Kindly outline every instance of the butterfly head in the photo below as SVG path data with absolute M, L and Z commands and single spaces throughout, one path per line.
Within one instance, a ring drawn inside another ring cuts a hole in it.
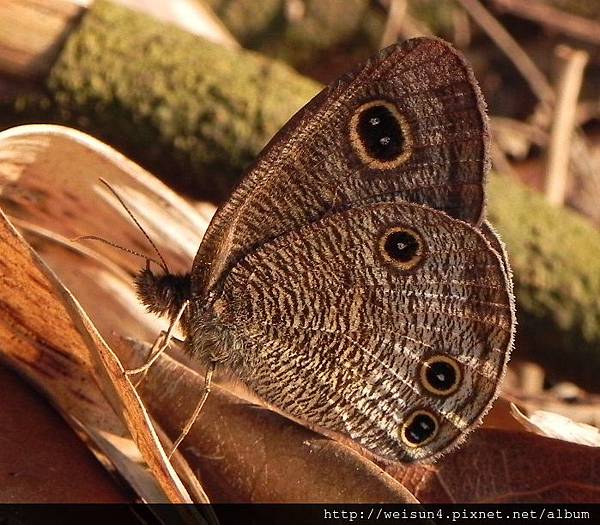
M 151 268 L 147 267 L 136 275 L 135 282 L 136 291 L 140 300 L 146 307 L 149 312 L 160 315 L 164 315 L 172 320 L 176 317 L 184 302 L 190 299 L 191 293 L 191 285 L 190 274 L 174 274 L 167 272 L 163 272 L 160 274 L 154 274 Z

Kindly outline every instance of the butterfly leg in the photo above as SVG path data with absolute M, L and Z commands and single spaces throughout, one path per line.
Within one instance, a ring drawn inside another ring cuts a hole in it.
M 203 394 L 192 415 L 188 420 L 185 425 L 176 441 L 175 441 L 171 450 L 168 455 L 169 460 L 173 454 L 189 432 L 197 419 L 206 401 L 211 390 L 211 383 L 216 364 L 213 360 L 208 366 L 205 378 L 205 385 Z
M 165 346 L 166 337 L 169 332 L 162 330 L 157 337 L 151 347 L 148 353 L 148 360 L 143 366 L 133 369 L 124 371 L 126 375 L 133 375 L 141 372 L 140 376 L 134 384 L 136 388 L 142 383 L 146 376 L 150 366 L 145 367 L 148 363 L 152 364 L 157 358 L 154 356 L 159 356 L 163 351 L 163 347 L 166 349 L 168 345 Z
M 142 381 L 149 369 L 169 346 L 170 342 L 174 337 L 173 334 L 185 310 L 189 304 L 189 301 L 185 301 L 181 307 L 172 323 L 170 325 L 167 331 L 161 331 L 161 332 L 155 341 L 150 351 L 150 357 L 145 364 L 139 367 L 125 371 L 125 375 L 134 375 L 142 372 L 143 374 L 138 383 Z

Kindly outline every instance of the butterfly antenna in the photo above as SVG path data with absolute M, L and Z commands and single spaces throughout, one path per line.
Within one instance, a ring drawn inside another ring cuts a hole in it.
M 136 256 L 143 258 L 148 262 L 153 262 L 158 266 L 164 269 L 161 263 L 155 259 L 143 254 L 117 244 L 100 237 L 93 235 L 84 235 L 71 239 L 72 242 L 78 242 L 82 240 L 93 240 L 102 242 L 110 246 L 121 250 Z
M 155 260 L 142 255 L 131 250 L 120 247 L 102 239 L 96 238 L 96 240 L 101 240 L 109 244 L 135 255 L 145 257 L 148 261 L 152 261 L 163 269 L 168 274 L 170 272 L 166 263 L 155 244 L 128 207 L 119 195 L 104 178 L 99 178 L 100 182 L 106 186 L 119 202 L 150 244 L 154 250 L 161 262 L 159 263 Z M 95 238 L 92 236 L 87 236 L 87 238 Z

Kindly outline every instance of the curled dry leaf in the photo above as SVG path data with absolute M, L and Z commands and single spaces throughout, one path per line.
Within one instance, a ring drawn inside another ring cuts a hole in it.
M 589 446 L 600 447 L 600 430 L 594 426 L 574 421 L 568 417 L 563 415 L 543 410 L 536 410 L 530 416 L 526 416 L 513 404 L 511 407 L 513 416 L 519 421 L 528 429 L 540 435 Z
M 14 224 L 18 225 L 39 253 L 71 290 L 76 290 L 78 299 L 109 343 L 116 325 L 123 334 L 143 339 L 152 338 L 167 324 L 148 314 L 139 306 L 131 285 L 132 276 L 144 265 L 144 260 L 104 244 L 92 241 L 70 242 L 73 238 L 91 234 L 150 256 L 156 256 L 117 200 L 99 179 L 107 180 L 145 227 L 174 272 L 188 270 L 213 208 L 203 215 L 149 174 L 108 146 L 80 132 L 59 126 L 35 125 L 15 128 L 0 133 L 0 205 Z M 109 299 L 119 303 L 114 316 L 106 306 Z
M 73 395 L 60 393 L 73 383 L 58 373 L 51 381 L 33 368 L 41 359 L 56 360 L 55 353 L 70 362 L 72 351 L 79 352 L 88 360 L 77 359 L 70 372 L 95 395 L 102 407 L 98 419 L 107 418 L 107 400 L 121 407 L 146 461 L 157 460 L 158 476 L 166 474 L 163 453 L 154 440 L 138 441 L 152 435 L 136 394 L 100 333 L 124 361 L 126 357 L 123 337 L 152 341 L 164 326 L 145 314 L 137 302 L 131 285 L 134 273 L 143 266 L 143 260 L 101 244 L 77 246 L 68 241 L 75 236 L 93 234 L 152 256 L 147 243 L 97 177 L 107 179 L 146 228 L 173 271 L 188 270 L 208 220 L 139 167 L 89 136 L 59 126 L 27 126 L 0 133 L 0 204 L 61 280 L 59 282 L 7 222 L 5 227 L 15 241 L 0 248 L 22 252 L 27 268 L 39 268 L 50 285 L 37 276 L 47 289 L 46 304 L 34 309 L 27 279 L 16 287 L 2 287 L 2 294 L 18 304 L 20 313 L 30 311 L 37 335 L 52 343 L 52 352 L 28 349 L 25 353 L 15 344 L 3 345 L 15 363 L 25 355 L 31 358 L 21 368 L 29 378 L 42 387 L 67 416 L 81 419 L 86 411 L 67 402 Z M 181 449 L 193 471 L 201 478 L 210 495 L 221 501 L 366 501 L 416 502 L 408 491 L 369 460 L 340 443 L 325 438 L 273 412 L 244 401 L 224 389 L 215 388 L 203 412 Z M 142 384 L 144 400 L 159 424 L 156 432 L 175 438 L 201 395 L 204 379 L 188 368 L 164 358 Z M 178 471 L 197 500 L 199 490 L 184 462 Z M 1 329 L 8 344 L 15 335 L 16 326 L 5 315 Z M 63 312 L 62 322 L 50 327 L 43 308 Z M 121 424 L 112 412 L 113 433 L 123 435 Z M 95 425 L 91 436 L 102 442 L 102 434 Z M 39 345 L 39 339 L 23 337 L 29 346 Z M 64 304 L 56 304 L 55 290 L 59 290 Z M 62 280 L 75 295 L 78 301 L 61 285 Z M 18 264 L 11 271 L 18 272 Z
M 143 406 L 131 384 L 126 378 L 120 363 L 95 328 L 79 304 L 46 265 L 12 226 L 4 214 L 0 211 L 0 254 L 2 252 L 0 298 L 0 349 L 5 359 L 44 390 L 50 398 L 69 419 L 86 427 L 118 435 L 125 435 L 124 423 L 138 446 L 166 500 L 174 502 L 192 501 L 163 454 Z M 161 500 L 160 492 L 155 490 L 151 497 Z

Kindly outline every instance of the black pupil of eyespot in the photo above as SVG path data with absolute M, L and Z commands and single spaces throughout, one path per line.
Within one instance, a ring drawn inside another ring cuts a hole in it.
M 357 132 L 366 150 L 373 158 L 383 162 L 396 159 L 402 152 L 404 144 L 404 137 L 399 122 L 390 109 L 382 105 L 375 105 L 361 112 L 358 122 Z
M 410 423 L 405 429 L 405 437 L 411 444 L 419 444 L 425 441 L 432 436 L 435 431 L 436 426 L 434 420 L 429 416 L 425 414 L 419 414 L 414 417 Z
M 384 247 L 389 256 L 401 262 L 408 262 L 414 257 L 419 247 L 419 244 L 415 236 L 408 232 L 404 231 L 390 233 L 386 239 Z
M 441 391 L 451 390 L 455 385 L 457 378 L 456 370 L 449 363 L 441 361 L 428 364 L 425 374 L 428 382 L 434 388 Z

